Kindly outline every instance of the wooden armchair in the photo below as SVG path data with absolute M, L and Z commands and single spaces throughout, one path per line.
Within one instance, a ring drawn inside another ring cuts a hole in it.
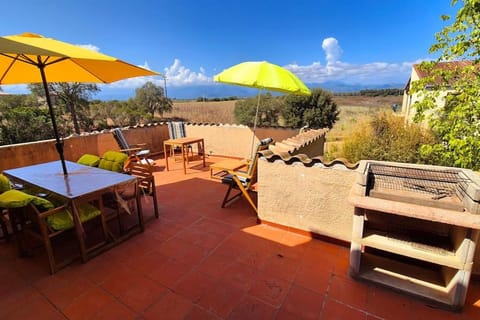
M 145 161 L 148 164 L 150 164 L 151 160 L 147 159 L 147 157 L 151 151 L 145 148 L 146 143 L 136 144 L 129 144 L 126 139 L 121 129 L 120 128 L 116 128 L 111 131 L 120 148 L 120 151 L 123 152 L 129 156 L 129 160 L 133 162 Z
M 72 205 L 67 202 L 62 198 L 53 195 L 50 200 L 27 194 L 21 191 L 15 190 L 11 190 L 2 194 L 1 202 L 8 208 L 11 224 L 17 238 L 20 254 L 25 255 L 32 255 L 34 247 L 40 242 L 45 248 L 48 258 L 50 270 L 52 274 L 69 263 L 81 256 L 81 252 L 78 250 L 81 239 L 76 238 L 74 241 L 67 242 L 65 237 L 58 239 L 58 252 L 55 254 L 52 243 L 55 238 L 59 238 L 68 231 L 72 230 L 76 227 L 74 221 L 72 210 Z M 92 251 L 107 241 L 107 228 L 102 216 L 103 204 L 100 198 L 91 198 L 76 206 L 82 230 L 85 231 L 83 224 L 95 218 L 99 218 L 101 222 L 103 234 L 103 241 L 99 244 L 92 245 L 88 250 Z M 67 250 L 62 250 L 68 243 L 72 243 L 72 247 Z M 63 259 L 58 263 L 58 254 L 61 251 Z
M 131 162 L 128 167 L 128 173 L 137 178 L 135 182 L 119 186 L 113 192 L 104 195 L 105 206 L 112 210 L 107 216 L 108 221 L 115 219 L 118 224 L 118 231 L 116 235 L 110 234 L 118 240 L 127 238 L 132 235 L 136 229 L 143 233 L 144 227 L 144 209 L 142 205 L 142 196 L 152 196 L 154 213 L 153 217 L 158 218 L 158 208 L 154 178 L 153 173 L 153 166 L 135 162 Z M 132 221 L 135 216 L 137 217 L 133 223 Z
M 256 151 L 253 155 L 253 158 L 249 161 L 247 171 L 235 170 L 237 171 L 229 170 L 227 175 L 222 178 L 222 183 L 227 184 L 228 188 L 224 197 L 221 207 L 223 208 L 229 204 L 243 195 L 255 211 L 257 213 L 257 207 L 251 198 L 248 192 L 252 190 L 252 186 L 253 187 L 257 180 L 257 175 L 258 153 L 260 151 L 267 149 L 269 145 L 273 142 L 273 138 L 268 138 L 261 140 L 257 147 Z M 239 191 L 230 197 L 230 195 L 232 189 L 236 189 Z

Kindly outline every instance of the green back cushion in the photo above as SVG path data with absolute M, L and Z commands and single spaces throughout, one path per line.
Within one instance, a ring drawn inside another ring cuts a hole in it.
M 34 196 L 18 190 L 8 190 L 0 195 L 0 207 L 7 208 L 16 208 L 23 207 L 31 203 L 38 207 L 40 211 L 44 211 L 53 208 L 54 206 L 50 201 L 36 196 Z
M 9 180 L 5 175 L 1 174 L 0 175 L 0 193 L 2 193 L 11 189 L 10 181 Z
M 88 154 L 84 154 L 78 159 L 77 163 L 85 165 L 94 167 L 98 166 L 98 165 L 100 161 L 100 157 L 99 157 L 96 155 Z
M 70 208 L 68 208 L 46 218 L 48 224 L 55 230 L 63 230 L 68 229 L 73 227 L 74 223 L 72 213 Z M 85 203 L 78 207 L 80 221 L 83 222 L 87 221 L 101 214 L 100 210 L 91 204 Z
M 125 161 L 128 159 L 128 155 L 124 153 L 113 151 L 109 151 L 105 152 L 100 160 L 98 167 L 102 169 L 108 170 L 116 172 L 122 172 L 123 170 Z

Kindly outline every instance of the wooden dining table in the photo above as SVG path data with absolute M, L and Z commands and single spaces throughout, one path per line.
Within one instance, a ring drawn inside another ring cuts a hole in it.
M 83 165 L 74 162 L 66 161 L 66 165 L 68 174 L 64 175 L 60 161 L 54 161 L 14 169 L 4 170 L 3 173 L 13 182 L 17 184 L 33 186 L 39 189 L 56 194 L 66 199 L 68 204 L 71 208 L 77 237 L 79 242 L 82 262 L 86 262 L 88 258 L 84 232 L 78 213 L 78 206 L 81 204 L 94 198 L 101 198 L 102 194 L 109 192 L 116 186 L 131 183 L 136 183 L 136 177 L 111 171 Z M 104 219 L 102 219 L 105 228 L 106 228 Z
M 164 146 L 164 151 L 166 166 L 166 170 L 169 171 L 168 157 L 167 148 L 170 152 L 171 148 L 180 147 L 181 149 L 183 166 L 184 174 L 186 174 L 186 164 L 188 161 L 188 147 L 194 144 L 197 144 L 198 155 L 201 155 L 203 162 L 203 167 L 206 167 L 205 160 L 205 155 L 204 140 L 203 138 L 189 137 L 182 137 L 184 138 L 171 139 L 165 140 L 163 144 Z

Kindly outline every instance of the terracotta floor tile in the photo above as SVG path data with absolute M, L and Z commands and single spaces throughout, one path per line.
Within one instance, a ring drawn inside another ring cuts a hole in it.
M 118 270 L 114 270 L 111 274 L 100 286 L 106 291 L 116 298 L 120 296 L 130 289 L 133 284 L 138 281 L 143 277 L 136 272 L 137 271 L 126 268 L 119 268 Z
M 277 320 L 299 320 L 298 316 L 290 313 L 284 310 L 285 309 L 279 309 L 275 318 Z
M 433 319 L 456 320 L 462 319 L 462 315 L 458 313 L 444 310 L 434 307 L 430 306 L 419 300 L 417 301 L 413 300 L 411 308 L 412 308 L 412 320 Z
M 49 287 L 42 291 L 45 296 L 58 308 L 62 310 L 68 306 L 73 300 L 82 295 L 87 291 L 94 288 L 94 285 L 88 280 L 84 278 L 76 278 L 68 280 L 59 281 L 63 285 Z
M 126 263 L 131 269 L 135 270 L 139 273 L 145 274 L 149 274 L 153 270 L 157 268 L 164 263 L 169 260 L 169 257 L 165 256 L 154 250 L 146 254 L 140 258 L 135 260 L 132 260 Z
M 332 300 L 327 299 L 320 318 L 322 320 L 353 320 L 351 319 L 360 320 L 367 320 L 367 315 L 364 311 L 352 308 L 348 306 Z M 368 318 L 373 320 L 375 318 Z M 384 319 L 390 319 L 389 317 Z M 409 319 L 408 317 L 404 319 Z
M 86 292 L 81 296 L 75 300 L 70 303 L 64 310 L 64 314 L 70 319 L 87 319 L 93 316 L 101 310 L 105 305 L 114 301 L 113 297 L 98 288 L 92 288 Z
M 268 273 L 259 272 L 256 276 L 252 285 L 251 289 L 249 290 L 249 294 L 261 300 L 270 304 L 275 307 L 280 307 L 284 300 L 287 294 L 290 289 L 291 283 L 280 278 L 267 274 Z
M 301 265 L 297 272 L 294 282 L 299 285 L 312 290 L 318 293 L 323 294 L 327 292 L 330 281 L 332 274 L 328 271 L 324 270 L 321 265 L 316 266 Z
M 261 270 L 265 272 L 273 275 L 290 282 L 293 281 L 300 266 L 300 262 L 298 259 L 294 259 L 286 257 L 281 254 L 275 254 L 270 256 L 263 266 L 262 265 Z
M 259 270 L 251 267 L 242 263 L 235 262 L 230 265 L 226 268 L 224 273 L 221 277 L 222 281 L 227 282 L 233 286 L 245 292 L 249 290 L 253 284 L 257 275 L 259 272 Z
M 243 300 L 236 306 L 234 308 L 228 317 L 229 320 L 261 319 L 264 320 L 270 319 L 274 319 L 277 309 L 259 300 L 249 296 L 245 296 Z
M 141 277 L 131 284 L 131 286 L 123 293 L 119 296 L 119 300 L 136 312 L 141 313 L 142 312 L 155 302 L 159 300 L 161 296 L 162 296 L 168 292 L 167 288 L 161 285 L 156 283 L 150 279 L 144 278 L 146 277 Z
M 217 247 L 224 239 L 224 237 L 220 235 L 208 232 L 195 228 L 188 228 L 177 234 L 176 238 L 178 238 L 188 242 L 194 245 L 207 249 L 213 249 Z
M 205 218 L 198 221 L 192 225 L 192 228 L 196 228 L 204 231 L 207 232 L 218 235 L 222 237 L 226 237 L 236 231 L 236 229 L 232 226 L 220 220 L 214 220 L 206 218 Z
M 394 320 L 397 319 L 402 320 L 412 318 L 412 300 L 406 296 L 377 286 L 370 286 L 367 291 L 367 306 L 366 311 L 371 314 L 380 317 Z
M 223 318 L 227 317 L 236 305 L 238 305 L 244 296 L 244 292 L 240 289 L 236 287 L 225 281 L 219 280 L 211 287 L 210 287 L 197 303 L 208 311 L 213 313 Z
M 164 243 L 160 245 L 157 249 L 158 252 L 163 255 L 177 260 L 185 264 L 193 266 L 197 265 L 209 254 L 209 250 L 189 243 L 185 241 L 179 241 L 177 237 L 175 237 Z
M 3 319 L 8 313 L 12 312 L 16 309 L 22 307 L 24 302 L 33 297 L 40 295 L 40 294 L 35 288 L 26 285 L 20 288 L 16 288 L 12 290 L 7 294 L 0 296 L 0 319 Z
M 182 278 L 181 278 L 175 288 L 175 292 L 189 299 L 195 303 L 205 294 L 205 292 L 215 284 L 216 279 L 212 277 L 197 270 L 192 270 Z
M 29 297 L 29 299 L 22 301 L 21 306 L 15 308 L 1 318 L 5 320 L 13 320 L 17 319 L 28 320 L 47 320 L 64 319 L 64 317 L 46 298 L 39 295 L 34 295 Z
M 171 320 L 182 319 L 189 314 L 193 306 L 191 301 L 179 295 L 172 292 L 170 292 L 165 295 L 157 302 L 147 309 L 144 314 L 144 318 L 148 320 L 149 319 L 155 320 L 159 319 L 166 320 L 173 319 Z
M 318 319 L 319 316 L 322 309 L 323 302 L 325 295 L 321 294 L 297 285 L 293 285 L 286 297 L 284 302 L 281 307 L 281 309 L 289 314 L 296 315 L 300 319 Z
M 328 298 L 336 300 L 348 305 L 362 310 L 366 310 L 367 299 L 368 285 L 362 282 L 359 282 L 349 278 L 338 276 L 333 276 L 330 283 L 330 287 L 328 293 Z
M 199 266 L 197 266 L 197 270 L 216 278 L 221 277 L 225 272 L 228 267 L 237 261 L 231 256 L 235 255 L 230 251 L 225 252 L 227 253 L 222 252 L 222 250 L 217 250 L 212 253 L 203 260 Z
M 329 250 L 323 251 L 321 246 L 319 249 L 314 249 L 308 248 L 306 249 L 302 259 L 302 264 L 309 266 L 321 267 L 322 271 L 333 272 L 339 258 L 338 250 L 333 253 Z
M 190 311 L 183 319 L 186 320 L 219 320 L 220 318 L 216 315 L 210 312 L 209 312 L 202 308 L 198 306 L 194 305 Z
M 106 304 L 101 308 L 99 310 L 92 318 L 92 320 L 120 320 L 118 319 L 127 320 L 132 320 L 137 319 L 137 315 L 122 303 L 115 301 Z
M 156 267 L 155 269 L 150 270 L 147 276 L 150 277 L 161 284 L 169 288 L 175 288 L 176 284 L 185 274 L 191 270 L 191 267 L 184 264 L 173 259 L 169 259 Z

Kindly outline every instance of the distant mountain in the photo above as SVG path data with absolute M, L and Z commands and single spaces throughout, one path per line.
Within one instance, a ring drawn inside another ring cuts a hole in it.
M 258 89 L 232 85 L 218 84 L 216 83 L 208 85 L 176 86 L 167 87 L 167 96 L 172 99 L 196 99 L 200 97 L 211 99 L 216 98 L 237 97 L 241 98 L 254 96 L 258 94 Z M 361 90 L 372 89 L 383 89 L 402 88 L 406 85 L 403 83 L 397 83 L 370 85 L 360 84 L 351 84 L 342 82 L 332 81 L 321 83 L 311 83 L 305 84 L 310 88 L 321 88 L 332 92 L 339 93 L 357 92 Z M 125 100 L 135 96 L 135 89 L 115 88 L 104 87 L 99 94 L 94 97 L 94 99 L 107 100 Z

